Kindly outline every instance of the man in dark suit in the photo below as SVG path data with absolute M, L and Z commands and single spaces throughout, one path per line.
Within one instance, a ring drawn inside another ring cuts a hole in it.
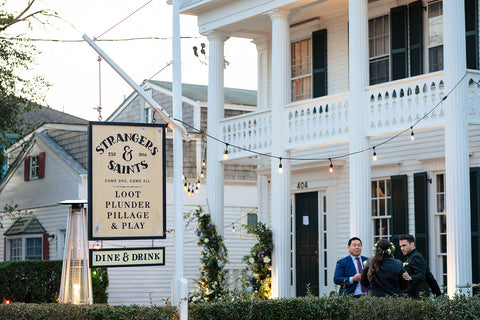
M 362 242 L 358 237 L 354 237 L 348 240 L 348 247 L 349 255 L 337 261 L 334 276 L 334 283 L 340 286 L 339 293 L 340 295 L 345 294 L 351 294 L 356 297 L 366 294 L 366 288 L 360 284 L 361 274 L 363 264 L 368 258 L 364 256 L 361 256 L 362 248 Z
M 427 297 L 429 294 L 429 290 L 427 282 L 427 277 L 428 267 L 422 254 L 415 249 L 415 238 L 411 235 L 399 235 L 399 244 L 402 252 L 407 258 L 403 264 L 406 271 L 403 276 L 408 282 L 407 286 L 402 290 L 402 294 L 406 294 L 410 297 L 414 298 L 418 298 L 422 295 Z

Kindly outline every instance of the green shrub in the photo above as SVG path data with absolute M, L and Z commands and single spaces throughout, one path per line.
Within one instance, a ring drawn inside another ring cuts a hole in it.
M 83 306 L 67 304 L 33 304 L 16 303 L 9 305 L 0 305 L 0 319 L 5 320 L 56 320 L 60 319 L 65 320 L 143 320 L 179 320 L 178 314 L 174 307 L 164 307 L 154 306 L 150 307 L 130 306 L 118 306 L 96 305 Z
M 50 303 L 58 301 L 61 280 L 62 268 L 62 260 L 49 260 L 47 261 L 10 261 L 0 263 L 0 300 L 8 299 L 15 302 L 36 303 Z M 106 291 L 108 286 L 108 273 L 107 269 L 92 269 L 92 275 L 93 297 L 95 303 L 106 303 L 108 299 L 108 295 Z

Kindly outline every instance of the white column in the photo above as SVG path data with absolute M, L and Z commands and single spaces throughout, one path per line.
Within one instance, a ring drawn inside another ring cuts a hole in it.
M 268 180 L 266 176 L 257 174 L 257 204 L 259 216 L 258 215 L 258 220 L 263 223 L 269 225 L 268 222 Z
M 209 43 L 209 71 L 207 121 L 207 133 L 212 136 L 217 138 L 222 137 L 222 132 L 220 132 L 219 121 L 224 118 L 224 43 L 228 37 L 218 33 L 212 32 L 207 35 Z M 207 198 L 212 219 L 217 228 L 218 234 L 223 235 L 224 215 L 224 168 L 221 162 L 225 145 L 211 139 L 207 139 L 207 169 L 206 173 L 207 187 Z
M 182 179 L 183 171 L 183 143 L 181 130 L 175 126 L 173 134 L 173 177 L 174 199 L 174 212 L 175 242 L 175 276 L 173 280 L 173 304 L 178 307 L 181 315 L 181 320 L 188 318 L 184 316 L 188 311 L 187 281 L 184 277 L 184 234 L 183 211 L 183 183 Z M 173 5 L 172 28 L 173 32 L 172 43 L 173 69 L 173 117 L 182 120 L 182 95 L 181 72 L 181 55 L 180 32 L 179 4 L 180 0 L 174 0 Z
M 257 91 L 257 110 L 259 111 L 266 110 L 268 106 L 268 45 L 267 41 L 265 37 L 260 37 L 251 41 L 256 45 L 257 51 L 257 84 L 258 82 Z
M 272 158 L 271 163 L 271 222 L 274 246 L 272 264 L 272 285 L 273 297 L 290 297 L 289 271 L 290 261 L 289 256 L 290 186 L 290 170 L 289 161 L 282 160 L 283 174 L 278 172 L 279 160 Z M 290 49 L 288 11 L 276 10 L 270 13 L 272 22 L 272 124 L 272 149 L 272 155 L 288 158 L 289 154 L 285 151 L 286 131 L 287 126 L 283 112 L 284 105 L 290 101 Z
M 460 288 L 472 283 L 472 273 L 470 215 L 469 159 L 467 108 L 466 101 L 466 82 L 462 81 L 448 96 L 445 102 L 445 158 L 446 180 L 446 212 L 447 234 L 447 289 L 450 296 L 456 294 Z M 444 23 L 444 60 L 446 93 L 450 91 L 464 75 L 466 71 L 464 0 L 443 1 Z M 461 290 L 466 293 L 465 289 Z
M 350 152 L 356 152 L 369 146 L 369 142 L 365 132 L 367 108 L 364 90 L 368 85 L 369 70 L 368 51 L 368 5 L 367 0 L 349 0 L 349 102 Z M 373 228 L 371 214 L 371 202 L 370 185 L 371 181 L 370 152 L 362 152 L 350 156 L 349 176 L 350 184 L 350 236 L 356 236 L 362 239 L 365 254 L 370 255 L 373 244 Z

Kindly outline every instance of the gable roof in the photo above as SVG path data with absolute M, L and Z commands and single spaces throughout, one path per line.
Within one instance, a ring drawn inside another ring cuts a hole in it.
M 41 106 L 37 111 L 25 113 L 22 117 L 27 121 L 27 123 L 38 127 L 46 123 L 66 124 L 87 125 L 88 121 L 84 119 L 75 116 L 47 107 Z
M 46 231 L 44 227 L 41 224 L 36 217 L 32 215 L 33 216 L 27 217 L 21 217 L 16 220 L 4 234 L 6 236 L 16 235 L 23 234 L 32 234 L 45 233 Z
M 53 140 L 47 133 L 41 132 L 35 132 L 35 136 L 39 137 L 48 147 L 79 175 L 87 174 L 86 169 L 76 160 L 68 153 Z
M 229 104 L 233 104 L 253 106 L 257 105 L 257 90 L 252 90 L 224 87 L 224 102 Z M 208 101 L 208 86 L 204 85 L 190 84 L 182 83 L 182 96 L 190 99 L 194 101 Z M 170 91 L 173 90 L 172 86 L 172 82 L 161 81 L 153 80 L 147 80 L 151 83 L 161 87 Z

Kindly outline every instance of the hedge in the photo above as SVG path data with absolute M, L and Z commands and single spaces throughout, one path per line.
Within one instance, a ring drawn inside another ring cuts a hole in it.
M 47 261 L 10 261 L 0 263 L 0 300 L 10 300 L 15 302 L 36 303 L 49 303 L 58 301 L 61 280 L 62 268 L 62 260 L 49 260 Z M 108 276 L 107 269 L 92 269 L 92 274 L 93 298 L 95 303 L 106 303 L 108 299 L 107 291 L 108 283 Z
M 330 297 L 311 297 L 268 300 L 238 300 L 214 303 L 189 304 L 189 320 L 264 320 L 268 319 L 283 320 L 308 320 L 312 319 L 343 320 L 401 320 L 417 319 L 434 320 L 451 320 L 480 319 L 480 295 L 472 297 L 458 296 L 451 300 L 447 299 L 438 301 L 428 298 L 421 300 L 413 300 L 409 298 L 386 298 L 364 297 L 357 299 L 342 296 Z M 136 305 L 130 306 L 119 306 L 97 305 L 78 306 L 69 304 L 33 304 L 16 303 L 8 305 L 0 305 L 0 320 L 54 320 L 58 319 L 67 320 L 98 320 L 102 319 L 113 320 L 141 319 L 146 320 L 178 320 L 179 316 L 175 308 L 166 306 L 162 307 L 158 306 L 142 307 Z

